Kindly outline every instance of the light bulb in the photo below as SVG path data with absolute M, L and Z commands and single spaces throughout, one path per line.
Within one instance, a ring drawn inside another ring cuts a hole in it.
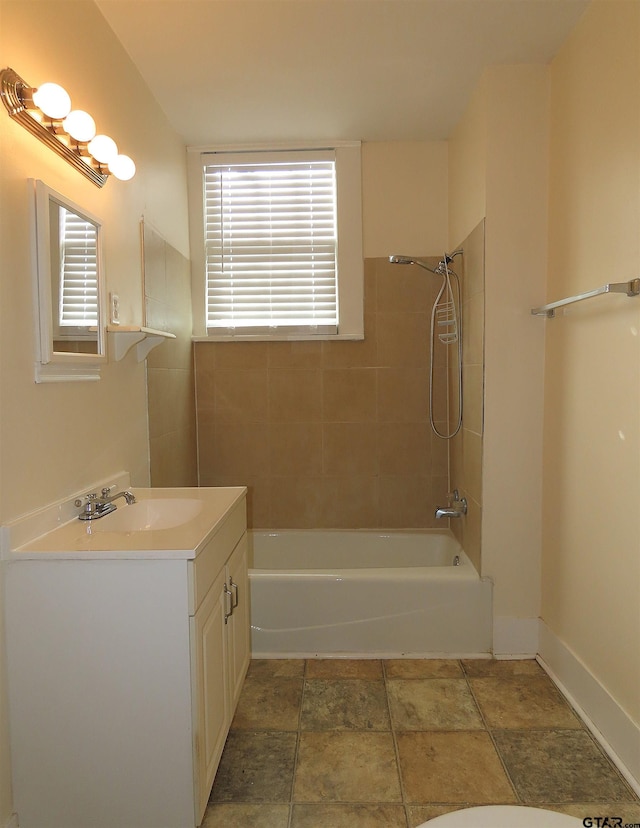
M 95 136 L 89 143 L 88 148 L 91 155 L 99 162 L 103 164 L 109 164 L 118 154 L 118 149 L 116 143 L 108 136 L 100 134 Z
M 63 127 L 71 137 L 80 142 L 88 142 L 96 135 L 96 128 L 94 120 L 87 112 L 80 110 L 72 110 L 63 122 Z
M 120 180 L 129 180 L 135 175 L 136 169 L 135 164 L 131 158 L 125 155 L 117 155 L 113 160 L 109 162 L 108 167 L 110 173 Z
M 40 110 L 48 117 L 55 120 L 60 120 L 66 117 L 69 113 L 71 109 L 71 100 L 65 89 L 57 84 L 48 82 L 43 84 L 33 92 L 33 101 Z

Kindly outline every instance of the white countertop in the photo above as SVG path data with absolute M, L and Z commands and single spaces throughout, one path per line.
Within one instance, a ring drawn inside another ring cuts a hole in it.
M 110 515 L 90 521 L 81 521 L 77 517 L 21 545 L 9 548 L 5 557 L 10 561 L 73 559 L 85 560 L 100 559 L 193 559 L 206 542 L 217 532 L 224 520 L 246 495 L 246 487 L 199 487 L 195 488 L 131 488 L 138 502 L 147 499 L 193 499 L 201 502 L 202 507 L 196 515 L 180 525 L 165 529 L 136 531 L 103 531 L 108 527 Z M 122 498 L 117 503 L 117 511 L 130 508 Z

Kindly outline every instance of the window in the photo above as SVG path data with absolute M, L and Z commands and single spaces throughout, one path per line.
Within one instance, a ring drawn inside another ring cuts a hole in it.
M 203 296 L 202 308 L 195 306 L 194 334 L 198 335 L 203 328 L 208 338 L 263 338 L 362 337 L 362 259 L 359 144 L 324 150 L 199 151 L 197 157 L 198 176 L 202 218 L 192 216 L 192 227 L 198 222 L 202 228 L 202 238 L 192 237 L 193 250 L 201 250 L 201 262 L 193 255 L 198 290 Z M 191 169 L 190 184 L 195 189 L 195 169 Z
M 59 212 L 60 268 L 60 279 L 58 323 L 61 328 L 81 328 L 96 327 L 98 323 L 97 238 L 97 229 L 94 224 L 61 205 Z

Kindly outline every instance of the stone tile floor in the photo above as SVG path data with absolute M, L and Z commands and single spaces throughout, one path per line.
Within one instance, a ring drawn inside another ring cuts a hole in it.
M 444 660 L 406 660 L 254 660 L 251 664 L 205 814 L 203 828 L 411 828 L 444 812 L 481 804 L 519 804 L 551 809 L 582 817 L 620 816 L 623 824 L 640 823 L 640 802 L 536 661 Z

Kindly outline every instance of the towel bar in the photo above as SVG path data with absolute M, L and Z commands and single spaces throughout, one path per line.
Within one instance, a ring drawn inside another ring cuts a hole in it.
M 626 282 L 610 283 L 593 290 L 535 308 L 531 309 L 531 315 L 544 316 L 548 318 L 554 318 L 556 309 L 564 306 L 597 296 L 609 293 L 623 293 L 630 297 L 640 295 L 640 277 Z

